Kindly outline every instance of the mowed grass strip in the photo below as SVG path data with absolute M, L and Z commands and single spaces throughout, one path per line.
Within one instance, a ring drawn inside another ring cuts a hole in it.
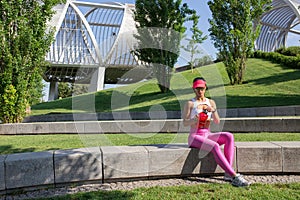
M 205 184 L 201 184 L 185 186 L 176 186 L 160 187 L 158 186 L 146 188 L 141 188 L 125 191 L 121 190 L 107 191 L 100 191 L 81 193 L 57 197 L 41 198 L 45 200 L 86 200 L 90 199 L 97 200 L 111 199 L 116 200 L 141 200 L 139 199 L 148 200 L 197 200 L 220 199 L 240 200 L 253 199 L 259 200 L 272 199 L 277 199 L 294 200 L 300 198 L 300 183 L 282 184 L 262 184 L 256 183 L 247 188 L 237 188 L 232 186 L 228 183 L 221 184 L 211 183 L 207 183 Z
M 73 97 L 38 104 L 32 106 L 32 115 L 42 115 L 52 113 L 82 113 L 130 111 L 169 110 L 181 110 L 183 105 L 186 101 L 194 96 L 191 86 L 193 78 L 199 76 L 203 76 L 207 80 L 209 89 L 206 94 L 217 102 L 219 108 L 265 107 L 276 106 L 299 105 L 300 99 L 300 95 L 299 91 L 300 85 L 300 70 L 292 69 L 260 59 L 251 58 L 247 62 L 247 66 L 243 84 L 231 86 L 223 63 L 218 63 L 194 69 L 193 71 L 186 71 L 174 74 L 171 80 L 171 91 L 163 94 L 159 91 L 156 80 L 151 80 L 105 90 L 94 93 L 89 93 Z
M 187 143 L 188 134 L 181 133 L 179 134 L 162 133 L 156 134 L 132 134 L 129 133 L 125 134 L 65 134 L 43 135 L 18 135 L 10 136 L 0 135 L 0 154 L 8 154 L 28 152 L 37 152 L 51 150 L 59 150 L 99 146 L 122 146 L 137 145 L 158 144 Z M 300 141 L 300 133 L 234 133 L 235 141 Z

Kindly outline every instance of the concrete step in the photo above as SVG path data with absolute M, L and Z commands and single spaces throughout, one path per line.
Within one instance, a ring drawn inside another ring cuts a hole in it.
M 100 121 L 95 121 L 51 122 L 22 123 L 4 124 L 0 124 L 0 135 L 37 134 L 76 134 L 99 133 L 173 133 L 189 133 L 189 127 L 183 126 L 181 119 L 168 119 L 166 120 L 122 120 Z M 287 116 L 285 117 L 262 117 L 230 118 L 222 118 L 220 125 L 212 125 L 211 130 L 214 132 L 219 131 L 240 132 L 295 132 L 300 133 L 300 116 Z
M 127 112 L 123 112 L 101 113 L 86 113 L 66 114 L 62 114 L 56 113 L 44 115 L 29 116 L 24 119 L 22 123 L 43 122 L 47 122 L 70 121 L 89 121 L 112 120 L 145 120 L 170 119 L 181 119 L 181 111 L 166 111 L 136 112 Z M 288 106 L 268 107 L 246 108 L 219 109 L 218 110 L 220 117 L 225 118 L 251 117 L 262 117 L 285 116 L 300 116 L 300 106 Z

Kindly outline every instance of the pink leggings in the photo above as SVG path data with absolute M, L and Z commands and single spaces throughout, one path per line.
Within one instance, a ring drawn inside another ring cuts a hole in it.
M 234 154 L 234 138 L 232 134 L 228 132 L 224 132 L 212 133 L 207 129 L 191 129 L 190 134 L 188 139 L 188 143 L 190 147 L 196 148 L 210 152 L 212 152 L 214 156 L 216 163 L 227 173 L 231 176 L 235 176 L 235 172 L 232 166 L 233 162 Z M 220 148 L 220 145 L 224 145 L 224 155 Z

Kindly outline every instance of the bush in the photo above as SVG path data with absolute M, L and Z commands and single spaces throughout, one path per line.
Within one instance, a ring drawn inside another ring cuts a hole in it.
M 294 69 L 300 69 L 300 55 L 296 56 L 289 56 L 279 53 L 280 52 L 282 52 L 282 50 L 278 50 L 278 52 L 268 52 L 257 51 L 254 53 L 254 57 L 259 58 L 265 59 L 271 61 L 271 62 L 281 64 L 287 67 Z
M 300 47 L 298 46 L 293 46 L 289 47 L 283 47 L 276 50 L 275 52 L 288 56 L 300 56 Z

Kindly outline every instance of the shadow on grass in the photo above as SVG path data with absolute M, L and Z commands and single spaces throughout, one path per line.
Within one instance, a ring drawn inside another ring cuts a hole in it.
M 105 200 L 103 199 L 111 200 L 109 199 L 116 200 L 120 200 L 133 199 L 135 195 L 134 194 L 133 192 L 129 191 L 96 191 L 98 192 L 79 193 L 72 195 L 68 194 L 68 195 L 54 197 L 46 198 L 39 198 L 39 200 L 63 200 L 74 199 L 87 200 L 91 199 L 96 200 Z
M 300 99 L 300 94 L 298 95 L 287 95 L 280 94 L 276 95 L 256 96 L 252 97 L 246 96 L 239 96 L 227 95 L 227 108 L 237 108 L 235 107 L 242 108 L 261 107 L 282 106 L 282 101 L 284 101 L 284 105 L 286 106 L 293 105 L 299 105 Z
M 33 148 L 15 148 L 11 145 L 4 145 L 0 146 L 0 154 L 2 155 L 7 154 L 22 153 L 29 152 L 33 152 L 37 149 Z
M 300 70 L 297 72 L 289 72 L 283 73 L 276 75 L 269 76 L 264 78 L 255 79 L 251 79 L 247 81 L 250 83 L 253 83 L 257 85 L 271 85 L 275 83 L 282 82 L 284 82 L 296 80 L 300 79 Z

